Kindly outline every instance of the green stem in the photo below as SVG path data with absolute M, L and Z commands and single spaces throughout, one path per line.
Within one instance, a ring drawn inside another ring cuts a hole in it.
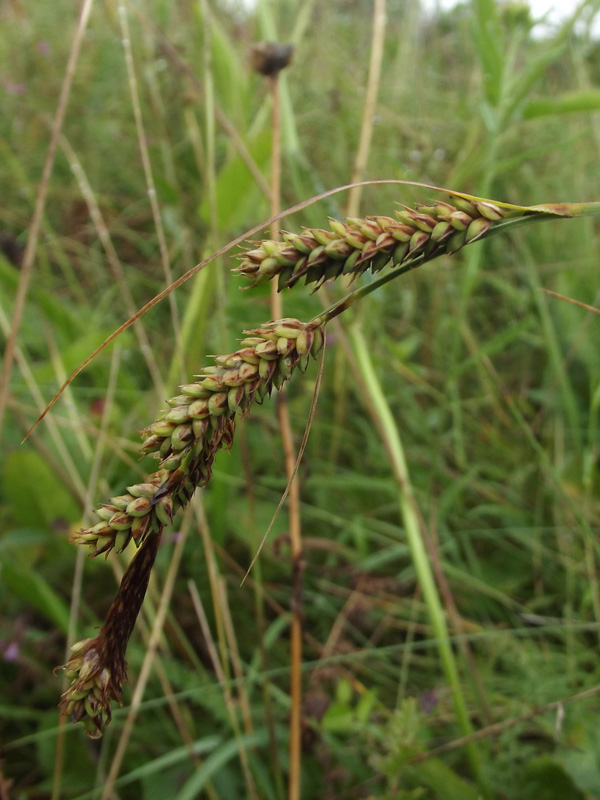
M 400 510 L 414 566 L 438 645 L 441 662 L 450 688 L 458 724 L 463 735 L 469 737 L 473 732 L 460 682 L 457 665 L 451 646 L 446 620 L 421 532 L 420 517 L 412 486 L 399 431 L 372 363 L 368 347 L 358 326 L 353 326 L 350 335 L 358 365 L 364 379 L 376 424 L 387 451 L 400 490 L 399 497 Z M 478 748 L 472 741 L 466 747 L 473 774 L 478 783 L 483 796 L 487 798 L 491 796 L 484 777 Z
M 600 203 L 549 204 L 529 207 L 511 206 L 509 204 L 497 203 L 500 207 L 514 209 L 507 213 L 505 218 L 495 223 L 478 241 L 500 233 L 505 233 L 507 228 L 511 231 L 518 227 L 537 221 L 600 215 Z M 332 305 L 328 309 L 313 320 L 320 319 L 327 322 L 336 317 L 352 305 L 396 278 L 410 271 L 435 258 L 429 259 L 424 253 L 405 263 L 400 267 L 392 268 L 371 282 L 360 287 Z M 459 195 L 469 199 L 482 199 L 472 197 L 468 195 Z

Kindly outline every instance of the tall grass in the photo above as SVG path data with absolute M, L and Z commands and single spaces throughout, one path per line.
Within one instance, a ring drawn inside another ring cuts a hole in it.
M 287 484 L 278 424 L 267 402 L 239 427 L 231 454 L 218 456 L 210 485 L 162 541 L 140 624 L 128 650 L 130 688 L 100 744 L 89 744 L 78 727 L 59 727 L 56 706 L 61 687 L 51 668 L 65 661 L 70 612 L 78 608 L 75 639 L 89 637 L 103 618 L 128 560 L 127 554 L 84 563 L 80 599 L 70 536 L 88 523 L 91 506 L 142 480 L 149 462 L 138 463 L 136 431 L 154 417 L 166 395 L 204 366 L 206 354 L 232 351 L 239 334 L 270 317 L 267 287 L 241 293 L 227 258 L 202 271 L 118 338 L 119 352 L 101 351 L 23 446 L 20 440 L 65 377 L 117 326 L 187 269 L 269 215 L 269 173 L 272 148 L 271 95 L 246 61 L 250 42 L 267 37 L 296 43 L 293 62 L 281 80 L 282 208 L 349 181 L 355 164 L 366 177 L 414 180 L 524 204 L 597 200 L 597 45 L 589 33 L 595 4 L 581 3 L 578 27 L 569 22 L 544 41 L 533 39 L 525 13 L 484 0 L 435 18 L 388 3 L 375 117 L 360 136 L 379 41 L 367 24 L 373 4 L 260 3 L 255 14 L 227 4 L 94 4 L 77 64 L 45 201 L 40 183 L 80 9 L 62 0 L 55 4 L 5 5 L 0 36 L 2 70 L 0 322 L 6 338 L 21 295 L 25 300 L 8 388 L 0 470 L 1 558 L 0 727 L 3 775 L 20 795 L 227 797 L 440 797 L 584 797 L 599 794 L 595 757 L 598 669 L 597 504 L 598 316 L 544 293 L 543 288 L 596 306 L 597 242 L 593 218 L 527 227 L 471 245 L 367 294 L 332 325 L 311 435 L 298 473 L 303 544 L 302 707 L 290 697 L 291 584 L 289 523 L 280 514 L 254 570 L 240 583 Z M 359 212 L 386 215 L 394 205 L 432 201 L 421 191 L 383 185 L 364 188 Z M 289 386 L 289 416 L 298 448 L 313 401 L 315 369 Z M 339 193 L 294 215 L 284 228 L 321 227 L 327 214 L 343 218 L 347 196 Z M 299 288 L 283 295 L 283 314 L 307 320 L 323 312 L 318 298 Z M 302 737 L 298 776 L 289 787 L 289 717 L 300 714 Z M 37 204 L 43 211 L 29 285 L 20 266 Z M 369 403 L 385 395 L 387 430 L 380 436 Z M 389 442 L 401 443 L 407 470 L 401 483 Z M 341 289 L 326 287 L 332 304 Z

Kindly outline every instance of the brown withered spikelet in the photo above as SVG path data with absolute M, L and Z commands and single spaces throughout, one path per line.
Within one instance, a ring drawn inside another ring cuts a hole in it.
M 244 253 L 237 271 L 251 280 L 254 286 L 277 277 L 279 290 L 293 286 L 304 276 L 307 284 L 316 283 L 315 290 L 325 281 L 336 278 L 343 274 L 357 276 L 368 270 L 374 273 L 391 263 L 395 266 L 412 262 L 415 266 L 444 253 L 454 253 L 464 246 L 484 236 L 493 224 L 505 218 L 504 210 L 492 202 L 471 200 L 453 195 L 451 203 L 438 201 L 430 205 L 419 205 L 414 208 L 405 207 L 395 212 L 395 217 L 377 216 L 362 218 L 348 218 L 343 222 L 330 218 L 330 230 L 306 228 L 302 234 L 282 232 L 283 241 L 267 240 L 259 242 L 257 247 Z
M 59 707 L 62 715 L 70 716 L 73 722 L 82 722 L 89 738 L 98 738 L 102 736 L 105 726 L 111 722 L 111 701 L 121 702 L 122 688 L 127 676 L 126 648 L 145 595 L 160 540 L 160 534 L 147 539 L 130 564 L 124 575 L 118 592 L 98 636 L 78 642 L 71 647 L 71 655 L 66 665 L 57 669 L 64 669 L 71 684 L 63 696 Z

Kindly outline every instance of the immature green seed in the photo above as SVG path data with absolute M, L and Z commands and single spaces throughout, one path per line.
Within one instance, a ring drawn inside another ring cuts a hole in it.
M 245 390 L 243 386 L 239 386 L 237 387 L 231 388 L 227 395 L 227 401 L 229 410 L 231 413 L 235 413 L 244 401 L 245 395 Z
M 312 342 L 312 332 L 305 330 L 298 335 L 296 343 L 297 352 L 301 355 L 308 353 L 310 347 Z
M 353 245 L 349 242 L 343 239 L 336 239 L 328 244 L 325 248 L 325 253 L 327 256 L 336 260 L 345 260 L 353 251 Z
M 179 406 L 170 410 L 164 417 L 165 420 L 179 425 L 184 422 L 188 419 L 189 405 Z
M 131 527 L 131 533 L 134 540 L 138 541 L 146 535 L 150 526 L 152 515 L 149 513 L 143 516 L 138 516 L 133 519 Z
M 203 387 L 197 383 L 193 383 L 180 386 L 181 391 L 186 395 L 193 398 L 204 399 L 210 396 L 210 392 Z
M 240 375 L 240 369 L 237 367 L 225 371 L 222 376 L 223 385 L 229 387 L 234 387 L 239 385 L 244 382 Z
M 115 537 L 114 542 L 114 547 L 118 552 L 122 552 L 126 548 L 129 543 L 131 539 L 131 535 L 129 531 L 119 531 Z
M 195 439 L 203 441 L 209 426 L 208 417 L 208 413 L 205 418 L 199 419 L 194 419 L 192 422 L 192 428 Z
M 286 321 L 285 323 L 279 324 L 275 327 L 274 332 L 278 338 L 283 337 L 290 339 L 295 339 L 303 328 L 301 327 L 294 327 Z
M 314 246 L 315 241 L 313 237 L 300 235 L 293 233 L 284 233 L 283 236 L 285 242 L 292 246 L 301 253 L 305 255 L 309 254 Z
M 208 376 L 202 378 L 201 383 L 204 388 L 210 390 L 211 393 L 220 390 L 221 386 L 220 380 Z
M 191 419 L 202 419 L 209 415 L 208 400 L 204 399 L 199 399 L 201 400 L 196 400 L 191 403 L 188 409 L 188 414 Z
M 428 234 L 423 231 L 417 230 L 413 235 L 410 241 L 409 253 L 411 254 L 422 249 L 428 243 L 430 238 Z
M 217 416 L 224 414 L 228 407 L 228 393 L 224 392 L 220 392 L 215 394 L 209 399 L 208 404 L 210 415 Z
M 503 218 L 504 214 L 500 208 L 491 202 L 485 201 L 476 202 L 476 207 L 481 215 L 491 221 L 497 221 Z
M 277 343 L 272 341 L 266 341 L 256 346 L 255 350 L 256 354 L 260 356 L 261 359 L 274 360 L 278 357 L 277 347 Z
M 431 239 L 435 242 L 441 241 L 450 236 L 454 229 L 451 223 L 447 220 L 443 220 L 438 222 L 431 234 Z
M 472 242 L 484 235 L 489 229 L 491 224 L 490 220 L 482 217 L 480 217 L 472 221 L 467 230 L 465 239 L 466 243 Z
M 344 238 L 346 231 L 346 226 L 342 222 L 338 220 L 333 218 L 329 218 L 329 223 L 330 227 L 335 234 L 340 238 Z
M 261 248 L 266 252 L 268 256 L 275 256 L 278 252 L 280 248 L 280 242 L 275 240 L 270 240 L 266 239 L 261 242 Z
M 477 212 L 476 206 L 469 200 L 461 197 L 457 195 L 452 195 L 452 201 L 456 208 L 464 212 L 472 217 L 476 216 Z
M 264 380 L 268 380 L 272 374 L 272 370 L 271 365 L 275 365 L 276 356 L 272 359 L 262 358 L 259 365 L 259 376 Z
M 189 403 L 189 397 L 183 394 L 171 398 L 166 401 L 167 406 L 171 408 L 177 407 Z
M 277 340 L 277 351 L 279 355 L 286 356 L 294 350 L 295 346 L 295 339 L 288 339 L 283 337 Z
M 155 507 L 155 514 L 160 523 L 164 525 L 171 524 L 173 517 L 174 509 L 172 497 L 166 495 L 160 498 Z
M 161 467 L 166 470 L 171 471 L 171 472 L 179 468 L 181 464 L 181 454 L 173 454 L 169 456 L 161 461 Z
M 357 223 L 359 229 L 367 239 L 371 241 L 375 241 L 379 235 L 380 229 L 374 219 L 367 218 L 362 220 L 358 220 Z
M 165 420 L 161 419 L 150 426 L 150 430 L 151 434 L 162 437 L 169 436 L 171 435 L 176 426 L 175 424 Z
M 117 531 L 125 531 L 130 529 L 131 523 L 131 517 L 124 512 L 118 512 L 109 520 L 111 528 Z
M 144 516 L 150 512 L 153 504 L 149 497 L 137 497 L 127 506 L 126 512 L 129 516 L 134 517 Z
M 112 497 L 110 502 L 114 506 L 123 511 L 125 510 L 130 501 L 134 499 L 133 495 L 129 494 L 124 494 L 124 495 Z
M 368 238 L 358 232 L 347 230 L 347 231 L 344 237 L 346 242 L 358 250 L 361 250 Z
M 471 216 L 465 212 L 459 210 L 454 212 L 450 217 L 450 221 L 452 225 L 456 230 L 461 231 L 465 230 L 470 224 L 472 220 Z
M 151 483 L 142 483 L 127 487 L 130 494 L 135 498 L 152 498 L 156 493 L 156 486 Z M 131 513 L 129 510 L 127 513 Z
M 296 262 L 297 254 L 294 248 L 289 248 L 286 250 L 281 250 L 275 254 L 275 258 L 280 266 L 281 267 L 289 267 L 293 266 Z
M 394 249 L 392 256 L 392 261 L 394 266 L 400 264 L 405 258 L 409 251 L 409 242 L 403 243 L 398 243 Z
M 464 245 L 466 241 L 467 230 L 465 229 L 463 230 L 458 230 L 447 240 L 446 245 L 446 249 L 449 254 L 456 252 L 461 249 Z
M 180 425 L 174 430 L 171 436 L 171 445 L 174 450 L 182 450 L 193 438 L 192 424 L 188 423 Z
M 257 377 L 258 371 L 258 363 L 260 359 L 257 358 L 255 363 L 246 362 L 239 368 L 239 372 L 240 378 L 243 382 L 248 382 L 253 380 Z
M 312 236 L 316 239 L 319 244 L 325 247 L 335 240 L 336 236 L 333 231 L 328 231 L 320 229 L 312 229 L 311 232 Z
M 164 440 L 163 437 L 151 434 L 148 434 L 148 429 L 142 433 L 145 437 L 141 450 L 142 453 L 150 453 L 156 450 L 160 449 L 161 444 Z
M 267 257 L 260 265 L 260 273 L 265 276 L 270 276 L 275 274 L 280 270 L 280 265 L 274 257 Z

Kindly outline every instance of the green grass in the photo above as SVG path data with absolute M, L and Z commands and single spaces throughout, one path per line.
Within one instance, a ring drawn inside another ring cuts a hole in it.
M 230 352 L 243 331 L 269 319 L 268 288 L 241 292 L 229 257 L 214 263 L 153 309 L 90 364 L 24 445 L 19 441 L 66 376 L 117 326 L 165 286 L 164 262 L 176 277 L 269 215 L 267 186 L 271 141 L 268 88 L 246 65 L 249 44 L 268 35 L 297 42 L 294 60 L 282 79 L 283 205 L 289 206 L 349 181 L 358 147 L 371 47 L 371 3 L 260 3 L 257 12 L 233 12 L 234 3 L 206 6 L 153 0 L 126 8 L 148 154 L 167 248 L 163 255 L 148 198 L 125 64 L 118 4 L 95 4 L 78 64 L 53 170 L 10 383 L 0 456 L 0 770 L 16 797 L 98 798 L 109 774 L 120 797 L 282 798 L 288 796 L 291 574 L 287 516 L 281 513 L 247 582 L 239 586 L 287 483 L 273 397 L 240 423 L 232 451 L 218 456 L 213 481 L 173 529 L 187 533 L 164 623 L 136 719 L 126 738 L 128 714 L 173 559 L 176 537 L 166 532 L 142 615 L 128 649 L 130 685 L 101 743 L 87 742 L 80 725 L 59 729 L 57 709 L 67 638 L 86 638 L 101 624 L 131 553 L 88 562 L 68 541 L 98 503 L 140 479 L 152 461 L 137 462 L 138 433 L 184 376 L 190 380 L 211 353 Z M 305 561 L 301 797 L 577 799 L 600 795 L 596 695 L 567 700 L 600 684 L 597 653 L 600 604 L 597 581 L 599 317 L 544 293 L 543 287 L 589 304 L 597 304 L 597 221 L 590 218 L 531 225 L 442 257 L 368 295 L 331 327 L 314 422 L 299 474 Z M 551 41 L 533 40 L 519 9 L 479 0 L 432 20 L 390 2 L 367 177 L 416 180 L 519 204 L 598 200 L 597 44 L 584 28 L 564 26 Z M 0 236 L 0 325 L 6 337 L 21 274 L 18 253 L 25 245 L 76 21 L 73 3 L 7 4 L 0 33 Z M 286 392 L 297 447 L 306 426 L 318 370 L 314 364 Z M 391 214 L 395 204 L 431 199 L 412 189 L 382 185 L 363 190 L 361 214 Z M 326 225 L 327 214 L 343 217 L 347 194 L 331 196 L 284 221 L 286 229 Z M 283 296 L 285 314 L 307 320 L 322 310 L 318 297 L 299 287 Z M 413 500 L 408 500 L 388 443 L 401 444 Z M 373 396 L 384 397 L 390 415 L 383 438 L 371 408 Z M 589 25 L 595 5 L 589 1 L 579 15 Z M 112 246 L 90 212 L 96 204 Z M 467 744 L 460 737 L 498 725 Z M 247 167 L 249 152 L 264 183 Z

